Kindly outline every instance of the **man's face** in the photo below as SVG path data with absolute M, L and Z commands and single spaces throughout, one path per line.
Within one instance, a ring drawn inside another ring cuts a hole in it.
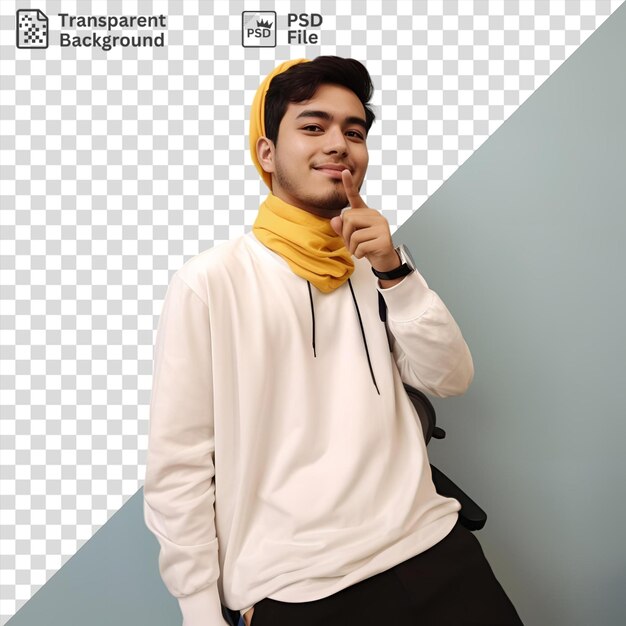
M 365 110 L 359 99 L 350 89 L 334 84 L 326 84 L 321 86 L 310 100 L 297 103 L 290 103 L 280 124 L 276 146 L 270 141 L 265 167 L 272 175 L 272 193 L 286 202 L 320 216 L 329 218 L 339 214 L 348 203 L 341 177 L 341 169 L 323 168 L 329 165 L 350 169 L 355 185 L 360 189 L 366 173 L 369 157 L 366 143 Z

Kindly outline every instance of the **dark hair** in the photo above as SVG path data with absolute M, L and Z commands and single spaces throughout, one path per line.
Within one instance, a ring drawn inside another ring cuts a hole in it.
M 297 64 L 272 79 L 265 100 L 265 125 L 266 137 L 276 145 L 279 127 L 289 103 L 301 102 L 312 98 L 322 84 L 335 84 L 343 86 L 354 92 L 364 106 L 366 119 L 366 129 L 368 133 L 376 116 L 368 103 L 372 96 L 374 88 L 370 75 L 364 65 L 357 60 L 335 56 L 319 56 L 311 61 Z

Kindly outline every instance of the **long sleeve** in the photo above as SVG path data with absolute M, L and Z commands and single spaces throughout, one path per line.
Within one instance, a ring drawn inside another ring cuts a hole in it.
M 460 395 L 466 391 L 473 379 L 474 372 L 471 354 L 458 326 L 448 309 L 438 295 L 430 289 L 418 271 L 414 271 L 394 286 L 384 289 L 377 286 L 387 305 L 387 324 L 392 352 L 403 382 L 434 396 L 441 397 Z
M 169 592 L 178 599 L 183 617 L 183 626 L 222 626 L 227 624 L 222 615 L 217 583 L 219 575 L 218 542 L 215 529 L 214 442 L 211 341 L 208 305 L 176 272 L 168 286 L 157 330 L 150 411 L 150 428 L 144 494 L 144 521 L 160 543 L 159 566 L 160 574 Z

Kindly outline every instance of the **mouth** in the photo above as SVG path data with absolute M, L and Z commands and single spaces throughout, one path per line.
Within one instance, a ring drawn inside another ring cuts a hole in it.
M 342 179 L 342 171 L 345 169 L 350 169 L 346 166 L 338 165 L 328 165 L 314 168 L 314 170 L 324 175 L 333 179 L 340 180 Z

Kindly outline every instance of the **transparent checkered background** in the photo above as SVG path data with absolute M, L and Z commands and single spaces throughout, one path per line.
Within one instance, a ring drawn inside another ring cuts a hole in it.
M 1 379 L 1 540 L 1 621 L 2 625 L 142 486 L 147 442 L 154 334 L 169 278 L 190 256 L 251 229 L 260 200 L 268 193 L 250 160 L 246 131 L 249 107 L 260 80 L 279 62 L 291 58 L 334 54 L 363 60 L 374 79 L 376 121 L 369 136 L 370 165 L 362 192 L 369 205 L 382 211 L 395 231 L 620 4 L 621 0 L 513 1 L 279 1 L 112 1 L 42 0 L 32 3 L 2 0 L 0 7 Z M 165 48 L 60 48 L 60 12 L 76 15 L 168 15 Z M 241 11 L 274 9 L 279 16 L 277 48 L 241 48 Z M 15 45 L 15 10 L 38 7 L 49 16 L 50 46 L 44 50 L 18 50 Z M 320 46 L 286 46 L 287 12 L 321 12 Z

